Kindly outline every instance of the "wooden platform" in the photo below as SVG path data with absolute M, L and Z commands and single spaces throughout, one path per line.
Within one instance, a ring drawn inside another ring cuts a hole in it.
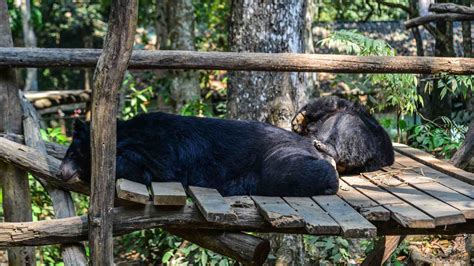
M 428 154 L 401 144 L 395 144 L 396 158 L 395 164 L 379 171 L 350 176 L 341 176 L 338 195 L 306 197 L 281 197 L 243 196 L 224 198 L 214 189 L 195 187 L 189 187 L 187 191 L 178 183 L 153 183 L 150 189 L 141 184 L 121 180 L 117 181 L 117 195 L 123 199 L 149 205 L 154 205 L 161 209 L 163 205 L 184 206 L 188 194 L 208 223 L 223 223 L 236 222 L 237 212 L 241 212 L 243 208 L 259 213 L 275 231 L 295 230 L 317 235 L 339 235 L 347 237 L 372 237 L 378 234 L 417 233 L 457 233 L 465 228 L 474 228 L 474 187 L 469 180 L 474 180 L 474 175 L 438 160 Z

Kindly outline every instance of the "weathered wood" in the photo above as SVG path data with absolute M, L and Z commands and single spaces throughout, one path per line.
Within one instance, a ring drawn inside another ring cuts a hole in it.
M 32 221 L 32 216 L 31 199 L 27 174 L 16 167 L 0 162 L 0 176 L 2 191 L 3 216 L 5 221 L 9 222 Z M 16 81 L 16 70 L 2 68 L 0 71 L 0 132 L 22 134 L 21 109 L 18 96 L 18 85 Z M 7 1 L 0 0 L 0 47 L 13 47 L 13 42 L 10 24 Z M 31 265 L 35 263 L 35 252 L 33 248 L 20 247 L 8 249 L 8 260 L 10 265 Z
M 385 222 L 381 222 L 375 221 L 374 223 L 377 227 L 379 236 L 390 235 L 429 235 L 438 234 L 445 235 L 468 234 L 474 234 L 474 220 L 469 220 L 465 223 L 456 224 L 443 226 L 439 226 L 434 228 L 410 228 L 404 227 L 392 220 Z
M 253 196 L 252 198 L 256 205 L 261 215 L 273 226 L 279 228 L 292 228 L 305 227 L 305 222 L 303 218 L 291 207 L 280 197 Z
M 189 186 L 189 192 L 193 199 L 195 203 L 200 210 L 205 219 L 210 222 L 220 222 L 228 220 L 232 220 L 237 219 L 235 215 L 231 210 L 230 206 L 219 193 L 217 190 L 209 188 Z
M 439 13 L 457 13 L 461 14 L 474 15 L 474 8 L 469 8 L 471 7 L 456 4 L 452 3 L 431 3 L 429 7 L 429 11 Z
M 59 173 L 60 161 L 51 156 L 41 154 L 38 150 L 17 143 L 0 137 L 0 160 L 1 160 L 29 172 L 34 175 L 45 180 L 51 185 L 65 190 L 78 192 L 84 194 L 89 194 L 89 187 L 83 183 L 77 182 L 79 183 L 70 184 L 63 181 L 58 175 Z
M 270 248 L 270 241 L 254 236 L 242 233 L 225 232 L 210 230 L 183 230 L 169 229 L 168 231 L 173 234 L 179 236 L 200 246 L 214 251 L 236 260 L 244 265 L 262 265 L 267 258 Z
M 394 57 L 368 56 L 330 55 L 326 54 L 252 53 L 211 52 L 173 51 L 158 50 L 154 51 L 135 50 L 129 64 L 129 68 L 136 69 L 206 69 L 276 71 L 354 73 L 414 73 L 427 74 L 444 73 L 468 75 L 474 73 L 474 59 L 468 58 L 430 57 L 421 57 L 399 56 Z M 94 67 L 97 63 L 101 50 L 91 49 L 27 48 L 0 48 L 0 67 Z
M 374 183 L 383 188 L 390 193 L 391 193 L 421 210 L 434 218 L 435 226 L 446 225 L 450 224 L 463 223 L 466 221 L 463 214 L 458 210 L 449 205 L 426 194 L 421 191 L 416 189 L 394 177 L 389 173 L 381 171 L 375 171 L 377 172 L 363 173 L 363 175 Z
M 434 219 L 402 200 L 378 187 L 366 179 L 359 176 L 354 176 L 350 178 L 340 177 L 347 183 L 379 204 L 391 211 L 391 218 L 404 227 L 413 228 L 435 228 Z
M 340 179 L 339 182 L 340 186 L 337 195 L 344 199 L 350 205 L 367 219 L 370 221 L 388 221 L 390 218 L 390 211 L 381 206 L 380 205 L 349 185 L 344 180 Z M 353 176 L 345 176 L 345 178 L 350 178 L 355 177 Z M 355 176 L 357 178 L 359 176 Z
M 414 18 L 406 21 L 404 24 L 407 29 L 421 25 L 437 21 L 467 21 L 474 20 L 474 15 L 467 14 L 449 13 L 443 13 L 439 14 L 432 14 L 425 16 Z
M 450 163 L 456 167 L 461 168 L 459 169 L 467 170 L 472 172 L 472 170 L 468 170 L 470 165 L 474 164 L 474 119 L 470 122 L 467 133 L 465 134 L 465 138 L 462 144 L 458 149 L 450 160 Z M 467 40 L 463 37 L 463 42 L 471 42 L 472 43 L 471 39 Z M 472 45 L 465 50 L 472 50 Z M 471 31 L 469 27 L 469 35 Z
M 474 186 L 466 183 L 439 171 L 429 167 L 409 157 L 402 155 L 395 151 L 395 156 L 396 162 L 423 176 L 428 176 L 434 179 L 439 183 L 444 185 L 462 194 L 474 199 Z
M 429 166 L 448 175 L 456 178 L 469 184 L 474 185 L 474 174 L 455 167 L 447 162 L 440 160 L 436 158 L 430 154 L 418 149 L 413 148 L 403 144 L 397 143 L 393 143 L 394 149 L 400 153 L 413 159 L 419 162 Z
M 320 207 L 309 197 L 285 197 L 284 199 L 292 208 L 296 210 L 299 215 L 304 219 L 305 227 L 308 232 L 312 234 L 321 235 L 325 234 L 332 235 L 336 235 L 340 233 L 340 226 Z
M 403 182 L 409 184 L 414 187 L 452 206 L 461 211 L 466 219 L 474 219 L 474 201 L 470 198 L 459 193 L 439 183 L 437 183 L 435 179 L 429 177 L 423 176 L 411 171 L 405 170 L 398 170 L 407 168 L 396 163 L 393 167 L 385 169 L 383 170 L 390 172 L 394 172 L 394 175 L 398 178 Z
M 150 197 L 148 189 L 146 185 L 125 179 L 118 179 L 116 182 L 117 197 L 121 199 L 138 203 L 145 204 L 150 201 Z
M 40 121 L 35 109 L 24 96 L 20 90 L 19 92 L 20 101 L 23 112 L 23 130 L 25 138 L 25 143 L 29 146 L 38 150 L 41 154 L 46 155 L 46 146 L 40 134 Z M 55 218 L 62 218 L 76 216 L 73 199 L 69 193 L 49 185 L 44 180 L 39 179 L 40 183 L 45 187 L 52 200 Z M 78 242 L 60 246 L 63 258 L 63 260 L 65 265 L 88 265 L 87 258 L 83 244 Z
M 154 205 L 168 205 L 181 206 L 186 204 L 187 197 L 184 189 L 181 183 L 177 182 L 153 182 L 151 188 Z
M 90 229 L 89 238 L 92 265 L 113 265 L 112 210 L 115 192 L 114 188 L 116 165 L 116 132 L 117 124 L 116 117 L 117 111 L 118 91 L 120 87 L 132 53 L 137 22 L 138 0 L 117 0 L 111 2 L 111 9 L 108 24 L 107 34 L 104 43 L 104 48 L 95 68 L 93 83 L 93 92 L 91 118 L 91 192 L 89 212 L 89 225 Z
M 364 266 L 379 265 L 383 265 L 387 261 L 398 246 L 405 238 L 407 236 L 384 236 L 380 238 L 380 239 L 376 241 L 374 249 L 368 254 L 361 265 Z
M 79 103 L 86 102 L 90 101 L 91 97 L 90 92 L 82 90 L 57 90 L 55 91 L 29 92 L 25 93 L 25 97 L 31 102 L 36 109 L 40 110 L 54 106 L 66 104 Z
M 376 227 L 369 222 L 362 216 L 356 211 L 352 208 L 342 199 L 335 195 L 330 195 L 328 196 L 318 196 L 312 197 L 315 202 L 319 204 L 340 226 L 344 237 L 366 237 L 368 238 L 376 236 Z

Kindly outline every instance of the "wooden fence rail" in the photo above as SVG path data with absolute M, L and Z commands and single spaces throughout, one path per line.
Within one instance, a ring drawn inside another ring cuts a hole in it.
M 128 67 L 132 69 L 203 69 L 277 71 L 316 72 L 351 73 L 415 73 L 425 74 L 444 73 L 468 75 L 474 73 L 474 58 L 469 58 L 397 56 L 393 57 L 375 56 L 361 56 L 318 54 L 296 54 L 282 53 L 278 54 L 258 53 L 210 52 L 176 51 L 156 51 L 134 50 Z M 101 49 L 71 49 L 49 48 L 0 48 L 0 67 L 35 67 L 39 68 L 54 67 L 69 67 L 90 68 L 95 67 L 101 53 Z

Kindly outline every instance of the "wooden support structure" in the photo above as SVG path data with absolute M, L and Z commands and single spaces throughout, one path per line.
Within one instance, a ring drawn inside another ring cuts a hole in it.
M 452 3 L 431 3 L 429 7 L 429 11 L 439 13 L 456 13 L 460 14 L 473 15 L 474 17 L 474 8 L 471 8 L 467 6 L 459 5 Z
M 92 107 L 91 128 L 91 192 L 89 212 L 89 240 L 92 265 L 113 265 L 112 211 L 115 192 L 115 185 L 116 155 L 116 131 L 117 123 L 116 119 L 118 91 L 120 87 L 132 53 L 137 22 L 138 0 L 117 0 L 112 1 L 107 33 L 104 43 L 104 48 L 99 59 L 94 73 Z
M 27 173 L 9 164 L 0 163 L 0 180 L 3 193 L 2 192 L 3 215 L 5 221 L 11 222 L 32 221 L 31 198 L 29 188 Z M 16 81 L 16 72 L 14 69 L 2 68 L 0 70 L 0 132 L 5 133 L 22 134 L 22 130 L 21 109 L 18 94 L 19 87 Z M 7 1 L 5 0 L 0 0 L 0 47 L 13 47 L 13 41 L 11 32 Z M 10 265 L 31 265 L 35 263 L 35 252 L 33 248 L 24 247 L 8 248 L 8 257 Z
M 383 236 L 378 240 L 376 241 L 375 245 L 374 250 L 370 252 L 361 265 L 362 266 L 383 265 L 387 261 L 398 246 L 405 238 L 407 236 Z
M 232 212 L 230 206 L 220 194 L 217 190 L 208 188 L 198 187 L 194 187 L 190 186 L 189 191 L 191 196 L 194 200 L 196 205 L 201 211 L 207 221 L 212 222 L 216 222 L 228 220 L 236 219 L 236 215 Z
M 217 52 L 169 51 L 159 50 L 154 51 L 134 50 L 128 68 L 137 69 L 197 69 L 276 71 L 307 72 L 356 73 L 412 73 L 427 74 L 444 73 L 466 75 L 474 74 L 474 59 L 470 58 L 430 57 L 399 56 L 391 57 L 371 56 L 331 55 L 327 54 L 251 53 Z M 0 67 L 89 67 L 95 67 L 102 50 L 92 49 L 26 48 L 0 48 Z
M 38 150 L 41 154 L 46 155 L 46 146 L 41 137 L 40 130 L 40 121 L 35 109 L 24 96 L 23 93 L 19 92 L 22 110 L 23 110 L 23 130 L 25 138 L 25 143 L 29 146 Z M 55 218 L 62 218 L 76 216 L 74 203 L 70 193 L 49 185 L 49 184 L 40 178 L 39 177 L 39 182 L 43 185 L 50 196 L 52 201 Z M 63 259 L 65 265 L 87 265 L 88 263 L 84 247 L 82 243 L 78 242 L 60 246 Z
M 425 24 L 432 22 L 439 21 L 447 20 L 448 21 L 469 21 L 474 20 L 474 15 L 465 14 L 449 13 L 444 13 L 440 14 L 433 14 L 425 16 L 415 18 L 408 20 L 404 23 L 405 27 L 408 29 Z

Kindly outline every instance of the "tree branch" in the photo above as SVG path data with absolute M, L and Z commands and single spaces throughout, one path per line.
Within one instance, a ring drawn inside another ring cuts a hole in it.
M 471 7 L 456 4 L 452 3 L 434 3 L 429 5 L 429 11 L 439 13 L 454 13 L 470 15 L 474 15 L 474 8 L 469 8 Z

